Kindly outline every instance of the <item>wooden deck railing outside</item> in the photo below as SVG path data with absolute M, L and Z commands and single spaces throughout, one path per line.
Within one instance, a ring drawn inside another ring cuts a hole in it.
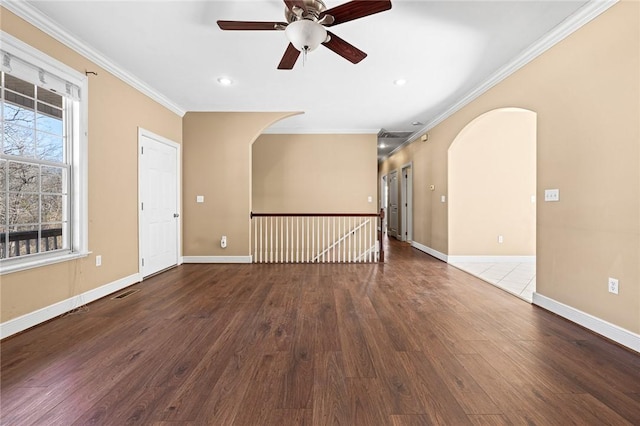
M 63 247 L 62 238 L 62 228 L 55 228 L 53 229 L 44 229 L 40 231 L 26 231 L 10 232 L 7 242 L 7 233 L 0 233 L 0 258 L 14 257 L 59 249 Z

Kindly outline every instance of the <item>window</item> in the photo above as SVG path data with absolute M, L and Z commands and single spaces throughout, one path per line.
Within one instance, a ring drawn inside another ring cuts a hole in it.
M 86 122 L 86 103 L 80 96 L 86 93 L 86 77 L 2 32 L 2 69 L 0 73 L 0 100 L 2 136 L 0 140 L 0 265 L 2 273 L 16 271 L 86 255 L 86 170 L 85 147 L 86 132 L 82 131 Z

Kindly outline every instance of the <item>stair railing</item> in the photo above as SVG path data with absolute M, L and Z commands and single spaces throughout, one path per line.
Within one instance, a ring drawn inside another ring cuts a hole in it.
M 384 214 L 382 210 L 377 213 L 251 213 L 252 225 L 252 251 L 254 263 L 363 263 L 384 262 L 384 253 L 382 243 L 382 220 Z

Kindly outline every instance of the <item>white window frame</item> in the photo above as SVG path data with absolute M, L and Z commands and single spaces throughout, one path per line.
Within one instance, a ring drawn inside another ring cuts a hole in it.
M 87 154 L 88 138 L 88 81 L 85 75 L 51 57 L 3 31 L 0 31 L 0 45 L 3 51 L 46 72 L 75 85 L 80 89 L 80 101 L 73 101 L 73 113 L 74 117 L 71 135 L 72 152 L 71 165 L 72 176 L 69 194 L 71 201 L 71 210 L 70 214 L 71 238 L 68 250 L 50 252 L 0 260 L 0 275 L 24 270 L 85 257 L 89 254 L 88 247 L 88 158 Z M 15 76 L 21 78 L 19 74 Z

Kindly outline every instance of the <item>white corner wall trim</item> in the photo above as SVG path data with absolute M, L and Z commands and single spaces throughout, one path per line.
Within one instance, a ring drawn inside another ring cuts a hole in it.
M 10 320 L 0 324 L 0 340 L 54 318 L 72 310 L 130 286 L 141 281 L 140 275 L 136 273 L 97 288 L 56 303 L 32 312 Z
M 185 115 L 186 111 L 168 98 L 151 87 L 104 55 L 80 40 L 74 35 L 66 31 L 37 9 L 25 1 L 3 1 L 2 6 L 9 10 L 55 39 L 72 49 L 147 96 L 170 110 L 181 117 Z
M 432 256 L 442 261 L 447 262 L 448 262 L 448 256 L 438 251 L 414 241 L 412 241 L 411 246 Z
M 252 263 L 252 256 L 184 256 L 183 259 L 184 263 L 216 263 L 221 264 L 228 263 L 226 264 L 243 263 Z
M 448 255 L 448 263 L 452 264 L 459 263 L 536 263 L 536 256 L 468 256 Z
M 541 307 L 551 312 L 582 326 L 615 342 L 621 345 L 640 353 L 640 335 L 634 333 L 630 331 L 596 317 L 537 293 L 533 293 L 533 304 Z
M 493 87 L 508 77 L 558 43 L 617 3 L 619 0 L 594 0 L 587 3 L 574 14 L 534 43 L 508 63 L 497 71 L 486 80 L 457 101 L 442 113 L 427 123 L 407 139 L 407 141 L 392 151 L 389 156 L 400 150 L 406 145 L 416 140 L 423 135 Z

